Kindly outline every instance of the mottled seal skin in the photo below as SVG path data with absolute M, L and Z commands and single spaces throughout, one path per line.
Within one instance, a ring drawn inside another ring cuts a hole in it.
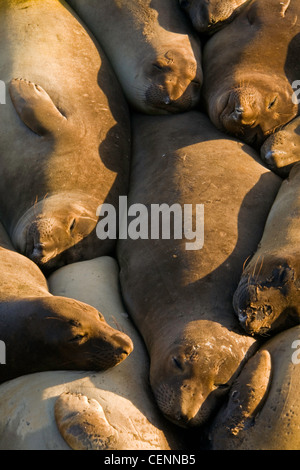
M 109 253 L 114 247 L 114 240 L 98 240 L 95 228 L 98 220 L 97 209 L 104 201 L 117 206 L 119 194 L 127 194 L 129 167 L 130 136 L 129 111 L 120 86 L 104 53 L 67 4 L 57 0 L 5 1 L 0 5 L 0 38 L 3 45 L 0 61 L 0 75 L 7 88 L 6 104 L 0 107 L 1 126 L 0 137 L 0 162 L 3 169 L 0 193 L 0 209 L 3 222 L 16 248 L 23 254 L 35 261 L 45 272 L 68 263 Z
M 216 127 L 232 135 L 237 136 L 247 143 L 259 149 L 266 138 L 298 115 L 298 105 L 293 103 L 292 97 L 294 92 L 292 84 L 300 75 L 298 56 L 300 41 L 300 2 L 273 0 L 252 0 L 228 26 L 211 37 L 204 47 L 203 56 L 203 71 L 204 75 L 203 90 L 203 101 L 210 118 Z
M 234 139 L 228 138 L 214 127 L 206 116 L 196 111 L 167 117 L 135 115 L 133 122 L 133 159 L 128 206 L 139 203 L 149 208 L 153 204 L 180 204 L 198 204 L 204 204 L 204 248 L 187 251 L 185 239 L 137 239 L 120 239 L 117 244 L 118 261 L 121 267 L 120 278 L 123 296 L 129 313 L 143 337 L 150 356 L 150 382 L 157 402 L 164 415 L 175 423 L 184 427 L 203 425 L 219 404 L 244 361 L 253 351 L 256 345 L 252 338 L 243 334 L 235 317 L 232 305 L 232 296 L 238 283 L 244 260 L 257 246 L 269 211 L 277 193 L 281 179 L 267 170 L 258 162 L 259 158 L 253 149 Z
M 14 250 L 2 226 L 0 226 L 0 339 L 5 343 L 6 355 L 6 364 L 0 364 L 0 383 L 23 375 L 41 371 L 62 369 L 79 370 L 102 370 L 116 365 L 128 356 L 132 350 L 133 346 L 130 338 L 122 332 L 108 325 L 103 316 L 98 310 L 84 303 L 61 296 L 50 295 L 45 277 L 35 263 Z
M 186 111 L 195 106 L 199 102 L 202 82 L 201 47 L 200 41 L 195 32 L 181 11 L 177 0 L 68 0 L 68 2 L 85 22 L 100 42 L 111 62 L 122 86 L 128 100 L 135 109 L 148 114 L 162 114 Z
M 300 319 L 300 246 L 299 242 L 300 224 L 300 163 L 296 163 L 293 168 L 288 179 L 284 180 L 268 217 L 263 235 L 256 252 L 246 267 L 234 296 L 234 307 L 242 326 L 248 334 L 269 334 L 298 323 Z
M 127 333 L 133 339 L 134 349 L 128 358 L 116 367 L 103 372 L 61 371 L 39 373 L 13 380 L 0 386 L 0 449 L 43 450 L 68 450 L 73 449 L 92 450 L 184 450 L 188 444 L 186 431 L 174 426 L 161 415 L 153 399 L 148 381 L 148 356 L 141 338 L 129 318 L 122 301 L 119 285 L 119 268 L 115 259 L 107 256 L 66 266 L 53 273 L 49 279 L 49 286 L 52 293 L 67 296 L 86 303 L 103 312 L 106 321 L 113 327 L 117 324 L 119 328 Z
M 289 174 L 294 164 L 300 160 L 300 118 L 298 117 L 272 135 L 265 141 L 261 149 L 261 158 L 270 169 L 285 179 Z
M 211 425 L 210 435 L 212 450 L 298 450 L 300 445 L 300 434 L 299 430 L 300 418 L 299 391 L 300 382 L 299 353 L 294 349 L 300 345 L 300 327 L 296 326 L 277 335 L 262 346 L 244 367 L 231 389 L 228 401 L 221 409 Z
M 249 0 L 209 0 L 211 1 L 203 0 L 178 0 L 181 7 L 188 15 L 196 31 L 207 34 L 212 34 L 230 22 L 239 14 L 241 10 Z

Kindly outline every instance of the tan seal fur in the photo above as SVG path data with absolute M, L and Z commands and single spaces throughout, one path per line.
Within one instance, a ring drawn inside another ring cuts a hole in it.
M 200 33 L 212 34 L 230 22 L 239 14 L 241 10 L 249 0 L 209 0 L 211 1 L 203 0 L 178 0 L 181 7 L 188 15 L 196 31 Z
M 187 445 L 185 434 L 162 417 L 156 407 L 147 381 L 148 358 L 143 342 L 129 319 L 122 301 L 119 288 L 119 269 L 115 259 L 107 256 L 96 259 L 66 266 L 55 272 L 49 279 L 50 290 L 57 295 L 65 295 L 90 304 L 102 312 L 107 322 L 113 327 L 117 325 L 132 338 L 135 348 L 128 358 L 116 367 L 101 373 L 62 371 L 35 374 L 8 382 L 0 387 L 0 449 L 68 450 L 72 449 L 95 450 L 159 450 L 184 449 Z
M 4 342 L 6 351 L 6 363 L 0 365 L 0 378 L 1 382 L 26 374 L 39 371 L 65 369 L 80 370 L 99 370 L 111 367 L 125 359 L 132 350 L 132 342 L 130 338 L 116 328 L 109 327 L 102 314 L 96 309 L 84 303 L 61 296 L 54 296 L 50 294 L 45 277 L 35 263 L 14 250 L 2 226 L 0 227 L 0 340 Z
M 212 36 L 206 44 L 203 53 L 203 70 L 204 74 L 203 91 L 203 99 L 205 107 L 213 123 L 220 129 L 232 135 L 237 136 L 247 143 L 259 148 L 267 137 L 297 116 L 298 112 L 298 105 L 293 103 L 293 92 L 292 84 L 300 75 L 298 56 L 300 37 L 300 6 L 299 2 L 287 0 L 252 0 L 230 24 Z
M 284 180 L 268 217 L 262 238 L 256 251 L 246 267 L 234 296 L 234 307 L 242 325 L 249 334 L 269 334 L 298 323 L 300 318 L 300 245 L 299 241 L 300 227 L 300 163 L 296 163 L 291 172 L 289 178 Z
M 7 88 L 6 104 L 0 107 L 1 126 L 0 137 L 0 163 L 3 170 L 0 192 L 0 211 L 3 222 L 16 248 L 44 269 L 53 269 L 64 264 L 109 253 L 114 247 L 114 240 L 102 241 L 96 235 L 97 209 L 104 201 L 117 206 L 119 194 L 126 194 L 128 186 L 130 135 L 128 107 L 119 84 L 105 55 L 87 30 L 65 2 L 56 0 L 6 1 L 0 3 L 0 36 L 2 47 L 0 62 L 0 75 Z
M 114 68 L 129 102 L 140 111 L 152 114 L 171 113 L 188 110 L 196 105 L 199 101 L 202 82 L 201 49 L 200 41 L 180 10 L 177 0 L 100 0 L 68 0 L 68 2 L 86 23 L 102 45 Z
M 258 352 L 248 362 L 232 387 L 228 401 L 219 412 L 211 426 L 210 437 L 213 450 L 298 450 L 300 445 L 300 409 L 299 398 L 300 376 L 299 359 L 300 327 L 298 326 L 277 335 L 262 346 Z
M 232 305 L 232 295 L 238 283 L 244 260 L 256 247 L 260 239 L 267 216 L 282 180 L 264 168 L 258 161 L 259 157 L 251 148 L 236 140 L 229 138 L 215 129 L 206 116 L 195 111 L 172 116 L 135 116 L 133 123 L 133 158 L 128 207 L 141 203 L 148 208 L 154 204 L 180 205 L 193 204 L 204 204 L 204 246 L 194 250 L 186 249 L 186 239 L 174 239 L 171 230 L 171 239 L 119 239 L 117 247 L 118 257 L 121 268 L 120 277 L 123 295 L 129 313 L 143 337 L 150 356 L 150 382 L 160 410 L 171 420 L 182 426 L 198 426 L 207 421 L 224 396 L 245 359 L 253 352 L 256 343 L 243 333 L 235 317 Z M 193 219 L 196 224 L 194 211 Z

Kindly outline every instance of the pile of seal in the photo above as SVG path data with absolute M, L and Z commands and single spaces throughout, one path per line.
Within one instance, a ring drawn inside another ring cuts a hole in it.
M 0 448 L 129 450 L 134 449 L 186 450 L 203 449 L 298 449 L 300 445 L 300 409 L 297 398 L 300 373 L 297 349 L 300 344 L 300 248 L 300 159 L 298 86 L 300 82 L 300 4 L 294 0 L 60 0 L 4 0 L 0 6 L 0 39 L 4 46 L 0 55 L 0 79 L 6 91 L 1 100 L 0 162 L 2 170 L 0 189 L 0 257 L 2 266 L 0 292 L 0 340 L 6 351 L 0 358 Z

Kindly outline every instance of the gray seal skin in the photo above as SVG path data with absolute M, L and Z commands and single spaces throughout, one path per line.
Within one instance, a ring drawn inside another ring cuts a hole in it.
M 149 114 L 162 114 L 186 111 L 195 106 L 199 102 L 202 82 L 202 57 L 200 40 L 180 9 L 177 0 L 67 0 L 70 4 L 94 34 L 104 49 L 112 64 L 126 95 L 128 101 L 136 110 Z
M 187 448 L 188 441 L 186 431 L 174 426 L 161 415 L 153 399 L 147 378 L 149 360 L 142 340 L 129 318 L 122 301 L 119 285 L 119 268 L 115 259 L 105 256 L 96 259 L 72 264 L 61 268 L 53 273 L 48 280 L 51 293 L 55 295 L 63 295 L 91 305 L 103 313 L 105 319 L 112 328 L 117 324 L 119 329 L 126 332 L 134 341 L 134 350 L 127 359 L 117 366 L 103 372 L 61 371 L 44 372 L 22 377 L 5 383 L 0 386 L 0 449 L 13 450 L 155 450 L 182 450 Z
M 117 364 L 126 358 L 133 349 L 132 341 L 126 334 L 108 325 L 103 316 L 98 310 L 84 303 L 61 296 L 54 296 L 50 294 L 45 277 L 35 263 L 14 250 L 4 228 L 0 224 L 0 339 L 5 343 L 6 357 L 6 363 L 0 365 L 0 383 L 22 375 L 49 370 L 67 369 L 78 370 L 104 370 Z
M 272 135 L 266 140 L 261 148 L 261 158 L 270 169 L 285 179 L 289 174 L 294 164 L 300 160 L 300 117 L 298 117 Z
M 232 305 L 232 297 L 240 278 L 244 260 L 255 250 L 260 239 L 267 216 L 281 183 L 281 179 L 261 165 L 255 151 L 237 140 L 229 138 L 216 129 L 205 115 L 195 111 L 166 117 L 135 115 L 133 121 L 133 158 L 128 207 L 134 209 L 132 204 L 143 204 L 149 209 L 152 204 L 180 205 L 191 204 L 204 204 L 204 244 L 202 249 L 186 249 L 186 239 L 169 239 L 119 239 L 117 245 L 118 260 L 121 268 L 120 277 L 122 292 L 128 312 L 143 337 L 150 356 L 150 382 L 157 403 L 163 414 L 173 422 L 183 427 L 200 426 L 207 421 L 226 393 L 244 361 L 253 353 L 256 343 L 251 337 L 244 334 L 235 316 Z M 149 211 L 144 217 L 148 221 Z
M 210 436 L 212 450 L 299 450 L 300 442 L 300 434 L 299 430 L 300 418 L 299 392 L 300 382 L 299 354 L 300 334 L 300 327 L 296 326 L 277 335 L 262 346 L 259 350 L 247 363 L 231 389 L 229 398 L 219 412 L 211 425 Z
M 234 295 L 233 303 L 235 311 L 243 327 L 248 334 L 270 334 L 299 323 L 300 315 L 300 283 L 299 278 L 300 266 L 299 262 L 300 250 L 299 238 L 300 228 L 300 163 L 296 163 L 291 172 L 289 178 L 284 180 L 268 217 L 262 238 L 257 250 L 243 272 L 239 285 Z
M 200 33 L 212 34 L 230 22 L 239 14 L 241 10 L 249 0 L 209 0 L 211 1 L 203 0 L 178 0 L 181 7 L 188 15 L 196 31 Z
M 0 107 L 1 126 L 0 137 L 0 163 L 3 170 L 0 191 L 0 209 L 2 220 L 16 248 L 23 254 L 35 261 L 45 272 L 68 263 L 109 253 L 114 247 L 114 240 L 101 241 L 96 235 L 97 209 L 103 202 L 114 204 L 117 208 L 119 194 L 127 194 L 129 169 L 130 135 L 129 110 L 120 86 L 105 55 L 68 5 L 58 0 L 5 1 L 0 4 L 0 37 L 3 47 L 0 62 L 0 75 L 7 88 L 6 104 Z
M 209 39 L 204 48 L 203 55 L 203 104 L 208 113 L 210 118 L 217 128 L 227 133 L 238 137 L 258 150 L 268 136 L 275 132 L 298 115 L 298 105 L 293 103 L 293 83 L 300 75 L 298 56 L 300 44 L 300 3 L 287 0 L 252 0 L 231 23 Z

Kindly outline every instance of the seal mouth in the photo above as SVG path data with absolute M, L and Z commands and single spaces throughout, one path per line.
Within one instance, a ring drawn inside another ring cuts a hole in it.
M 152 108 L 154 113 L 158 109 L 165 114 L 174 114 L 185 111 L 193 107 L 193 101 L 191 96 L 183 96 L 175 100 L 172 100 L 169 93 L 165 89 L 158 87 L 152 86 L 147 89 L 145 93 L 145 99 L 148 105 Z

